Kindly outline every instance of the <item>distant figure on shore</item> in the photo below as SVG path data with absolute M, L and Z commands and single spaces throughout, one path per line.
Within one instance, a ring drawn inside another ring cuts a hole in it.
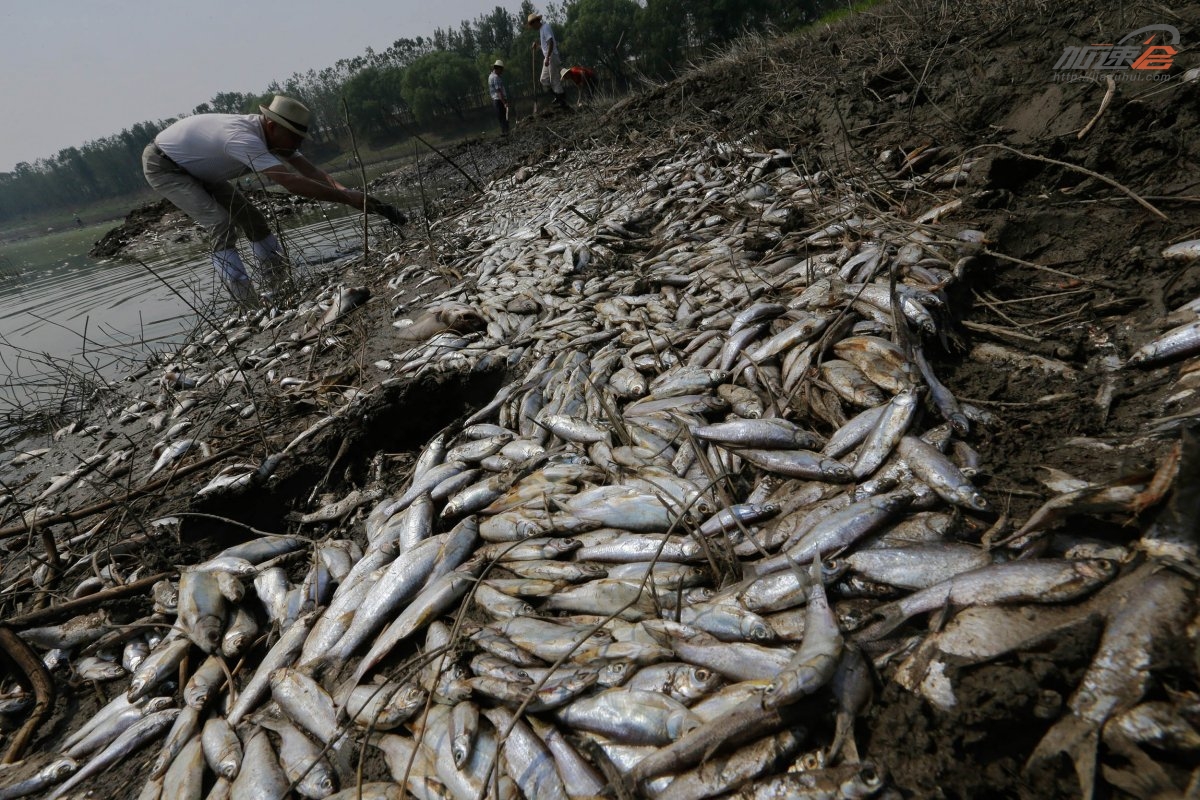
M 576 65 L 571 67 L 562 69 L 560 76 L 561 82 L 572 82 L 577 87 L 577 100 L 576 105 L 581 105 L 585 98 L 591 98 L 597 88 L 597 76 L 594 69 Z
M 77 227 L 82 227 L 85 225 L 77 212 L 73 212 L 73 219 Z
M 251 204 L 236 184 L 229 181 L 250 173 L 277 183 L 292 194 L 342 204 L 377 214 L 400 226 L 407 220 L 401 211 L 356 189 L 347 188 L 307 160 L 298 149 L 308 132 L 310 110 L 296 99 L 276 95 L 268 106 L 260 106 L 260 114 L 243 115 L 208 113 L 183 118 L 161 131 L 142 153 L 143 172 L 150 186 L 210 232 L 213 264 L 235 301 L 249 306 L 257 302 L 253 287 L 236 247 L 239 227 L 248 237 L 259 268 L 262 281 L 275 288 L 287 277 L 288 268 L 279 242 L 262 213 Z
M 502 78 L 504 67 L 502 60 L 496 60 L 489 75 L 488 80 L 489 93 L 492 99 L 497 115 L 501 130 L 501 135 L 505 137 L 509 136 L 509 110 L 507 92 Z
M 570 107 L 566 103 L 560 75 L 560 56 L 556 40 L 550 25 L 544 22 L 542 16 L 536 13 L 531 13 L 527 19 L 527 27 L 539 31 L 539 39 L 531 45 L 535 49 L 540 45 L 543 58 L 543 66 L 539 82 L 545 87 L 551 89 L 554 97 L 554 104 L 559 107 L 570 111 Z

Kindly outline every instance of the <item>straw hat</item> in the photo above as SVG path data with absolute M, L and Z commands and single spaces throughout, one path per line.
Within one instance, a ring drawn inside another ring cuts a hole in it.
M 494 67 L 504 68 L 504 64 L 502 60 L 498 59 L 494 62 L 493 67 L 496 68 Z
M 303 137 L 307 135 L 310 113 L 309 109 L 297 100 L 285 96 L 275 95 L 272 100 L 270 106 L 260 106 L 260 111 L 264 117 L 273 121 L 294 133 Z
M 532 26 L 536 23 L 540 23 L 542 20 L 542 15 L 535 13 L 531 13 L 527 19 L 527 26 Z
M 569 68 L 563 68 L 560 72 L 560 80 L 566 77 L 570 70 Z

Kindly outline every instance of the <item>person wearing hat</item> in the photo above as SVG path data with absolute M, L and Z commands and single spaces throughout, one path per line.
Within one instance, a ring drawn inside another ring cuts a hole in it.
M 551 26 L 543 21 L 542 16 L 536 13 L 531 13 L 527 19 L 527 27 L 539 31 L 539 41 L 532 44 L 535 49 L 540 45 L 543 56 L 543 67 L 540 78 L 540 83 L 544 86 L 550 88 L 554 96 L 554 104 L 562 108 L 568 108 L 561 82 L 560 69 L 560 57 L 556 41 Z
M 504 67 L 503 62 L 498 59 L 494 63 L 488 78 L 489 92 L 493 102 L 501 128 L 501 135 L 507 137 L 509 133 L 509 111 L 507 94 L 502 78 Z
M 407 221 L 401 211 L 355 189 L 347 188 L 307 160 L 298 150 L 309 130 L 310 110 L 296 99 L 278 95 L 257 114 L 198 114 L 180 119 L 161 131 L 141 154 L 146 181 L 156 191 L 210 232 L 213 264 L 234 299 L 247 305 L 255 302 L 253 286 L 235 246 L 239 229 L 246 234 L 265 281 L 275 284 L 284 277 L 285 263 L 280 244 L 265 218 L 232 181 L 251 172 L 274 181 L 292 194 L 338 203 L 380 215 L 397 225 Z
M 590 68 L 576 65 L 569 68 L 563 68 L 560 73 L 560 79 L 564 82 L 569 81 L 577 87 L 578 91 L 577 105 L 582 103 L 585 95 L 590 96 L 595 89 L 596 83 L 596 72 Z

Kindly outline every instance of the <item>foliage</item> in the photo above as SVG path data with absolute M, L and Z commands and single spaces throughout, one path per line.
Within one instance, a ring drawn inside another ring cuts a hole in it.
M 606 68 L 621 85 L 627 84 L 627 64 L 634 54 L 634 44 L 637 33 L 637 18 L 641 10 L 634 0 L 577 0 L 568 7 L 564 28 L 567 33 L 562 39 L 563 56 L 571 62 Z
M 468 108 L 480 105 L 480 88 L 478 75 L 472 59 L 456 52 L 436 51 L 418 59 L 405 72 L 403 82 L 405 96 L 417 121 L 422 124 L 428 124 L 441 114 L 449 111 L 461 119 Z
M 342 92 L 350 122 L 356 132 L 369 139 L 375 139 L 392 130 L 405 107 L 403 88 L 405 70 L 398 67 L 367 67 L 345 83 Z

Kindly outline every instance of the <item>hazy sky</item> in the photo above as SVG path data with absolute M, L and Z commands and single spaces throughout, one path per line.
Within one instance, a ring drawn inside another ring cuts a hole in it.
M 0 173 L 19 162 L 54 156 L 63 148 L 112 135 L 138 122 L 172 117 L 187 112 L 222 91 L 260 92 L 273 80 L 283 81 L 293 73 L 331 66 L 339 59 L 360 55 L 368 46 L 381 51 L 401 37 L 429 36 L 437 28 L 454 28 L 500 6 L 516 14 L 521 0 L 196 0 L 0 0 L 0 106 L 4 111 L 0 127 Z

